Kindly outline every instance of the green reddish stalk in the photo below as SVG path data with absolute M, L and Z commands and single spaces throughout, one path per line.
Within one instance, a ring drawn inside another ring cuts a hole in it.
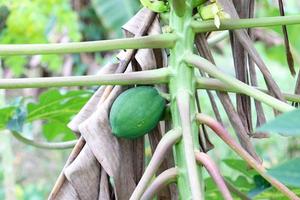
M 202 123 L 208 126 L 233 150 L 240 156 L 253 168 L 272 185 L 280 191 L 286 196 L 291 199 L 296 200 L 300 200 L 300 198 L 293 192 L 283 184 L 279 181 L 268 174 L 266 169 L 259 163 L 247 152 L 236 142 L 234 140 L 223 126 L 217 121 L 211 117 L 207 115 L 203 114 L 197 114 L 197 116 L 196 117 L 199 123 Z
M 233 200 L 233 199 L 222 176 L 221 175 L 217 166 L 210 157 L 206 154 L 197 150 L 195 151 L 195 155 L 197 162 L 198 162 L 204 166 L 212 178 L 215 182 L 224 199 L 227 200 Z

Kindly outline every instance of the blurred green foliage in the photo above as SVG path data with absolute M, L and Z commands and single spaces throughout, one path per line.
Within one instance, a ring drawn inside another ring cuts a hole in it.
M 141 8 L 139 0 L 91 0 L 90 3 L 75 11 L 70 2 L 65 0 L 0 0 L 0 43 L 7 44 L 40 43 L 60 42 L 63 37 L 67 37 L 69 41 L 94 40 L 122 37 L 121 26 Z M 4 129 L 13 118 L 19 123 L 24 116 L 25 122 L 19 125 L 27 136 L 32 137 L 33 122 L 42 120 L 41 133 L 42 139 L 50 141 L 62 141 L 74 139 L 74 135 L 66 125 L 91 96 L 92 91 L 83 89 L 75 91 L 52 89 L 41 93 L 37 100 L 27 98 L 14 105 L 4 107 L 0 109 L 0 129 Z M 242 160 L 236 159 L 236 155 L 229 151 L 223 143 L 213 141 L 217 148 L 211 153 L 221 167 L 222 173 L 228 181 L 244 192 L 256 197 L 254 199 L 285 199 L 279 192 L 265 183 L 263 178 L 257 175 L 255 171 L 249 170 L 247 164 Z M 295 81 L 289 76 L 283 77 L 283 71 L 287 71 L 284 45 L 268 46 L 261 42 L 257 46 L 261 54 L 267 62 L 275 78 L 280 77 L 279 84 L 292 90 L 291 86 Z M 255 142 L 258 151 L 263 157 L 269 167 L 280 161 L 289 159 L 286 155 L 286 147 L 287 139 L 273 136 L 267 141 Z M 52 185 L 54 180 L 45 180 L 35 183 L 24 183 L 18 179 L 16 187 L 16 192 L 18 199 L 34 200 L 45 199 Z M 4 68 L 12 70 L 13 76 L 25 76 L 28 62 L 32 57 L 26 56 L 3 57 Z M 49 76 L 61 72 L 64 59 L 63 55 L 46 55 L 41 57 L 41 66 L 50 72 Z M 257 2 L 256 16 L 279 16 L 278 6 L 271 0 L 262 0 Z M 296 64 L 300 64 L 299 59 L 300 40 L 298 39 L 299 25 L 288 26 L 290 40 L 295 58 Z M 205 178 L 207 199 L 222 199 L 218 190 L 211 178 Z M 90 65 L 81 62 L 81 56 L 77 54 L 72 56 L 75 67 L 73 71 L 73 75 L 85 74 Z M 216 56 L 218 63 L 232 63 L 228 42 L 223 42 L 224 54 Z M 299 0 L 288 0 L 286 4 L 286 14 L 299 14 Z M 282 165 L 279 171 L 284 171 L 288 172 L 294 169 L 290 166 L 300 166 L 299 159 L 292 164 Z M 4 199 L 3 188 L 3 176 L 0 163 L 0 199 Z M 93 58 L 98 63 L 107 59 L 104 54 L 97 53 Z M 281 27 L 268 28 L 281 36 Z M 203 107 L 209 104 L 208 100 L 204 100 Z M 293 170 L 297 172 L 292 176 L 299 177 L 298 170 Z M 272 174 L 276 176 L 276 172 L 275 167 Z M 52 162 L 58 162 L 56 156 Z M 294 189 L 299 195 L 300 189 Z M 270 116 L 272 116 L 272 110 L 269 110 Z M 148 156 L 151 153 L 147 148 Z M 231 71 L 227 67 L 225 71 Z M 50 171 L 44 173 L 54 173 Z M 18 110 L 17 107 L 23 111 Z
M 7 44 L 22 44 L 41 43 L 56 42 L 63 37 L 68 37 L 70 41 L 79 41 L 81 38 L 81 34 L 79 31 L 79 26 L 77 13 L 73 11 L 69 1 L 61 0 L 11 0 L 7 1 L 1 1 L 0 4 L 1 10 L 7 10 L 8 15 L 5 21 L 4 29 L 0 31 L 0 43 Z M 4 65 L 12 70 L 15 76 L 20 76 L 25 72 L 25 68 L 29 58 L 25 56 L 11 56 L 4 58 Z M 41 57 L 43 65 L 53 71 L 59 71 L 63 61 L 62 57 L 57 55 L 45 55 Z

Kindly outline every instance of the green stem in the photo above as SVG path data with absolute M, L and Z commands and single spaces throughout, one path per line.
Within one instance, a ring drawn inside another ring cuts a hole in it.
M 191 22 L 191 26 L 194 32 L 200 33 L 201 32 L 208 32 L 224 30 L 242 29 L 244 28 L 265 27 L 274 26 L 299 24 L 300 22 L 300 15 L 295 15 L 293 16 L 288 16 L 266 17 L 259 18 L 245 19 L 225 19 L 221 20 L 221 24 L 219 28 L 216 27 L 213 20 L 205 21 L 195 21 Z
M 172 3 L 173 5 L 172 6 L 177 16 L 178 15 L 180 17 L 182 17 L 184 15 L 185 11 L 185 6 L 186 8 L 185 4 L 185 0 L 173 0 Z
M 162 138 L 157 146 L 155 151 L 144 173 L 135 189 L 130 198 L 130 200 L 136 200 L 141 198 L 147 188 L 148 185 L 158 169 L 163 160 L 167 154 L 167 151 L 181 138 L 182 134 L 182 130 L 180 129 L 173 129 L 166 133 Z
M 237 89 L 238 88 L 233 88 L 216 79 L 210 78 L 206 78 L 202 77 L 196 79 L 197 83 L 197 87 L 198 89 L 213 90 L 225 92 L 229 92 L 245 94 L 244 92 Z M 300 95 L 287 93 L 283 93 L 284 98 L 288 101 L 293 102 L 299 102 L 300 104 Z M 261 88 L 257 87 L 253 87 L 256 89 L 261 91 L 265 93 L 268 93 L 268 90 L 266 89 Z
M 141 200 L 148 200 L 153 199 L 156 194 L 163 188 L 171 183 L 176 182 L 176 181 L 178 174 L 178 170 L 176 167 L 165 170 L 166 171 L 162 172 L 159 176 L 158 175 L 148 188 L 145 192 L 141 198 Z
M 184 54 L 193 52 L 194 42 L 194 34 L 190 26 L 192 19 L 192 0 L 186 0 L 185 13 L 181 18 L 175 12 L 173 7 L 171 6 L 170 19 L 170 28 L 179 36 L 175 46 L 170 51 L 170 65 L 169 67 L 172 72 L 172 76 L 170 76 L 169 90 L 171 95 L 170 107 L 172 118 L 172 127 L 182 127 L 183 131 L 183 136 L 180 142 L 179 142 L 174 146 L 173 151 L 176 166 L 178 167 L 179 173 L 177 183 L 179 194 L 179 199 L 193 199 L 195 200 L 204 199 L 204 195 L 202 191 L 203 187 L 202 186 L 201 167 L 197 165 L 195 160 L 194 149 L 199 149 L 199 142 L 197 125 L 192 117 L 196 114 L 195 103 L 195 81 L 194 70 L 187 65 L 183 60 Z M 175 3 L 170 0 L 172 6 Z
M 161 68 L 159 69 L 136 72 L 132 72 L 128 73 L 95 75 L 87 76 L 81 76 L 59 77 L 54 77 L 32 78 L 22 78 L 4 79 L 0 79 L 0 89 L 6 89 L 29 88 L 41 88 L 52 87 L 75 86 L 81 86 L 104 85 L 120 85 L 143 84 L 150 84 L 167 83 L 169 78 L 169 70 L 166 68 Z
M 47 44 L 29 44 L 7 45 L 0 45 L 0 56 L 21 55 L 49 54 L 63 54 L 70 53 L 93 52 L 106 51 L 122 49 L 130 49 L 153 48 L 170 48 L 174 46 L 176 42 L 177 36 L 174 34 L 162 34 L 158 35 L 146 36 L 131 38 L 119 39 L 98 41 L 82 42 L 67 43 Z
M 70 141 L 64 142 L 44 142 L 40 142 L 36 141 L 26 138 L 19 133 L 15 131 L 12 131 L 12 135 L 18 140 L 23 143 L 39 148 L 43 149 L 52 150 L 69 149 L 74 147 L 77 142 L 77 140 Z
M 287 112 L 292 110 L 295 109 L 294 107 L 277 99 L 258 90 L 222 72 L 217 69 L 216 66 L 211 63 L 207 60 L 199 56 L 190 54 L 185 57 L 185 61 L 190 64 L 195 66 L 212 76 L 220 80 L 233 88 L 237 89 L 237 90 L 262 102 L 282 112 Z
M 221 32 L 212 36 L 213 37 L 208 38 L 208 40 L 207 41 L 209 46 L 212 47 L 216 45 L 218 43 L 229 37 L 229 33 L 228 31 L 225 31 Z

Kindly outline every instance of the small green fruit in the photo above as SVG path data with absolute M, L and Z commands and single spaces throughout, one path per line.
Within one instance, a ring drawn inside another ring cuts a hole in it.
M 160 96 L 158 92 L 154 87 L 146 86 L 142 86 L 133 88 L 127 90 L 118 96 L 111 107 L 109 119 L 113 134 L 117 137 L 132 139 L 142 136 L 153 129 L 157 125 L 161 118 L 165 108 L 165 100 Z

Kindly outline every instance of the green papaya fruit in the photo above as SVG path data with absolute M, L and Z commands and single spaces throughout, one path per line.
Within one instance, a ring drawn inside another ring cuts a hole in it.
M 129 89 L 119 95 L 116 99 L 112 105 L 109 116 L 110 124 L 112 129 L 112 133 L 117 137 L 123 138 L 132 139 L 140 137 L 144 135 L 153 129 L 159 122 L 163 114 L 165 107 L 166 103 L 163 97 L 160 96 L 158 92 L 154 87 L 146 86 L 141 86 Z

